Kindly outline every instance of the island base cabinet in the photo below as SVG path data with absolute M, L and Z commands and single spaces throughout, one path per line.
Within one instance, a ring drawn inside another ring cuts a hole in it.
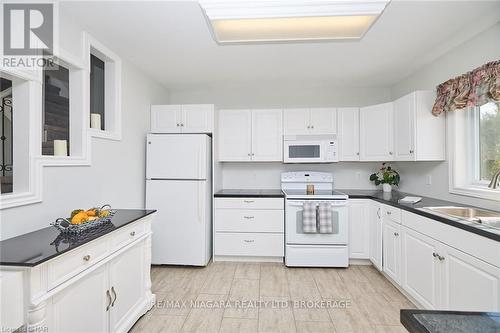
M 108 283 L 108 277 L 106 267 L 100 267 L 89 274 L 82 279 L 52 297 L 52 315 L 51 324 L 49 324 L 49 332 L 108 332 L 108 313 L 105 308 L 109 302 L 109 298 L 106 294 Z

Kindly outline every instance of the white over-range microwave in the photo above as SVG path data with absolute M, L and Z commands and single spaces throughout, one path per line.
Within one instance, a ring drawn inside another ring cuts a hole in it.
M 338 162 L 338 144 L 336 135 L 289 135 L 284 137 L 284 163 L 327 163 Z

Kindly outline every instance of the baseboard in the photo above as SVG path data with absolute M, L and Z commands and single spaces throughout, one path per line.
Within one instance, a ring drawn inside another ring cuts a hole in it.
M 364 265 L 371 266 L 372 264 L 370 260 L 368 259 L 349 259 L 349 265 Z
M 265 262 L 284 263 L 284 257 L 271 257 L 249 256 L 215 256 L 211 259 L 215 262 L 231 261 L 236 262 Z

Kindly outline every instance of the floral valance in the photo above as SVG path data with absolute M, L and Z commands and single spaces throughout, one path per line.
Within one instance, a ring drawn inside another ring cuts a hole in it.
M 441 84 L 437 88 L 437 97 L 432 111 L 433 115 L 437 116 L 442 113 L 473 106 L 479 106 L 487 103 L 491 101 L 500 101 L 500 60 L 488 63 L 472 71 L 455 78 L 449 80 Z

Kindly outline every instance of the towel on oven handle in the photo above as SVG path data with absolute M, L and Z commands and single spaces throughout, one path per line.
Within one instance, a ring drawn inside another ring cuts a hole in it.
M 319 205 L 318 211 L 319 219 L 319 233 L 333 233 L 333 216 L 332 207 L 330 203 L 326 202 L 321 202 Z
M 317 233 L 317 222 L 316 203 L 312 202 L 307 202 L 307 201 L 303 203 L 302 220 L 302 231 L 305 233 Z

